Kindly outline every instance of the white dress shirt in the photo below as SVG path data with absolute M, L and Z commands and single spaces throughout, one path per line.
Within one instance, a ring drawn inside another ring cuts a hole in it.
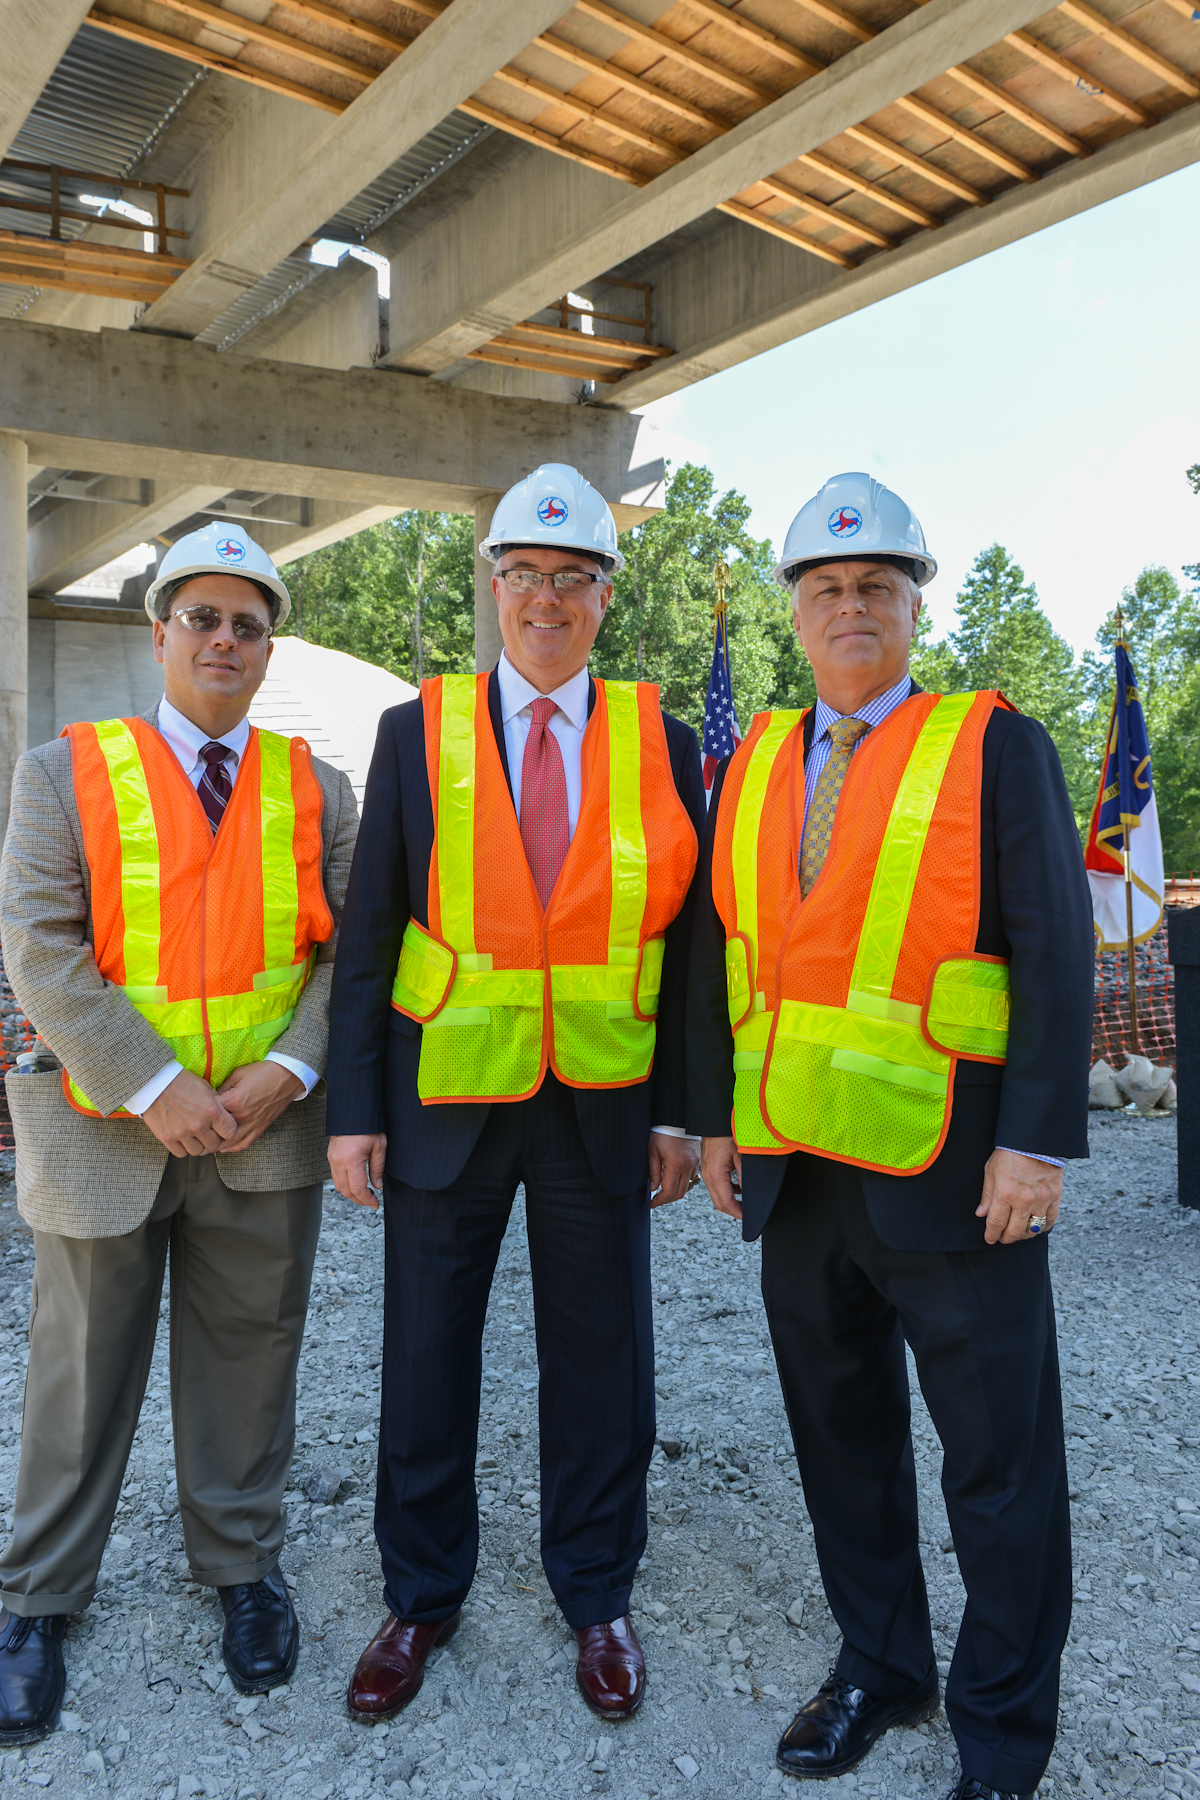
M 586 667 L 545 697 L 522 676 L 502 651 L 497 668 L 505 743 L 514 808 L 520 820 L 523 759 L 532 719 L 533 701 L 544 697 L 554 701 L 558 710 L 551 716 L 548 728 L 558 743 L 562 754 L 567 796 L 569 835 L 572 840 L 578 820 L 581 796 L 581 758 L 583 737 L 588 721 L 590 680 Z M 681 1126 L 660 1126 L 652 1128 L 664 1136 L 682 1137 L 687 1135 Z
M 805 761 L 805 820 L 822 772 L 833 749 L 829 735 L 830 726 L 844 717 L 852 717 L 863 721 L 873 728 L 884 720 L 893 710 L 910 696 L 912 684 L 907 672 L 900 682 L 850 715 L 840 715 L 819 698 L 816 702 L 812 742 Z M 1061 1159 L 1026 1150 L 1019 1153 L 1060 1168 L 1065 1166 Z M 868 734 L 864 735 L 851 750 L 852 756 Z
M 201 748 L 213 739 L 181 713 L 164 697 L 159 706 L 157 728 L 175 755 L 193 787 L 198 788 L 205 765 L 200 755 Z M 182 1065 L 173 1058 L 125 1103 L 126 1112 L 141 1116 L 182 1070 Z M 230 754 L 225 763 L 231 782 L 235 784 L 249 738 L 250 723 L 245 719 L 217 740 L 228 747 Z M 304 1085 L 304 1098 L 312 1091 L 319 1078 L 313 1070 L 298 1060 L 275 1052 L 269 1052 L 266 1059 L 276 1062 L 297 1076 Z

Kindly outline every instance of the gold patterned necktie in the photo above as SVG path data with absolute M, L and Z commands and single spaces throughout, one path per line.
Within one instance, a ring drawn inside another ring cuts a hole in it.
M 856 718 L 846 718 L 835 721 L 829 728 L 829 737 L 833 747 L 821 773 L 805 823 L 800 868 L 802 897 L 807 898 L 821 871 L 827 854 L 839 798 L 855 745 L 871 729 L 868 724 Z

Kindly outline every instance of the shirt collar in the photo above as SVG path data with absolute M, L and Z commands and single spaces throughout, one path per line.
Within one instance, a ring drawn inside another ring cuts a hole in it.
M 840 714 L 818 698 L 815 709 L 813 739 L 814 744 L 828 734 L 831 724 L 845 717 L 854 717 L 873 727 L 877 726 L 900 704 L 909 697 L 912 685 L 911 677 L 907 672 L 896 685 L 871 700 L 853 714 L 847 715 Z
M 587 725 L 590 679 L 586 667 L 579 671 L 560 687 L 544 696 L 519 673 L 502 651 L 497 668 L 500 691 L 502 719 L 505 724 L 540 698 L 551 698 L 575 729 L 582 734 Z
M 165 697 L 160 702 L 156 722 L 157 728 L 177 757 L 186 772 L 192 772 L 200 761 L 200 748 L 210 741 L 219 741 L 227 746 L 236 763 L 244 756 L 249 736 L 250 726 L 247 718 L 215 740 L 197 726 L 170 703 Z

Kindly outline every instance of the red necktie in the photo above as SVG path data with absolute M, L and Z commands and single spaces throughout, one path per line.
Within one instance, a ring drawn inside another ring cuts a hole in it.
M 520 827 L 528 863 L 544 909 L 547 905 L 570 847 L 568 805 L 562 752 L 548 725 L 558 706 L 551 698 L 541 697 L 532 703 L 532 719 L 523 756 L 521 790 Z
M 201 747 L 199 754 L 206 766 L 201 775 L 197 790 L 213 832 L 216 833 L 232 793 L 232 783 L 224 761 L 232 754 L 230 748 L 222 743 L 211 741 Z

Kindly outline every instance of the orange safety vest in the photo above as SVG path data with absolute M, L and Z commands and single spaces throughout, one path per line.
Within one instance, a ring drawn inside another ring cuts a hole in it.
M 804 809 L 803 712 L 759 714 L 727 770 L 714 841 L 713 894 L 725 927 L 729 1013 L 734 1036 L 734 1136 L 742 1150 L 786 1155 L 798 1149 L 868 1168 L 906 1175 L 928 1167 L 941 1148 L 950 1119 L 955 1058 L 1004 1062 L 1009 1004 L 1007 963 L 974 953 L 979 908 L 979 825 L 982 741 L 992 711 L 1010 704 L 995 691 L 955 696 L 912 695 L 862 741 L 848 767 L 824 867 L 808 898 L 801 900 L 798 870 Z
M 583 1088 L 625 1087 L 645 1080 L 652 1066 L 665 931 L 683 904 L 697 861 L 697 836 L 675 787 L 656 685 L 595 680 L 596 702 L 583 737 L 581 810 L 566 861 L 544 914 L 530 871 L 488 710 L 488 675 L 428 678 L 422 685 L 426 757 L 435 828 L 428 882 L 428 931 L 409 919 L 392 994 L 392 1006 L 423 1025 L 417 1089 L 423 1104 L 519 1100 L 538 1090 L 548 1067 L 567 1085 Z
M 73 781 L 90 875 L 95 960 L 102 977 L 123 989 L 133 1006 L 154 1026 L 182 1066 L 219 1086 L 235 1068 L 262 1059 L 289 1024 L 311 969 L 313 952 L 334 930 L 321 875 L 323 796 L 305 740 L 251 729 L 244 757 L 219 829 L 214 836 L 196 791 L 163 736 L 143 719 L 132 718 L 69 726 Z M 76 1111 L 101 1116 L 64 1069 L 63 1090 Z

